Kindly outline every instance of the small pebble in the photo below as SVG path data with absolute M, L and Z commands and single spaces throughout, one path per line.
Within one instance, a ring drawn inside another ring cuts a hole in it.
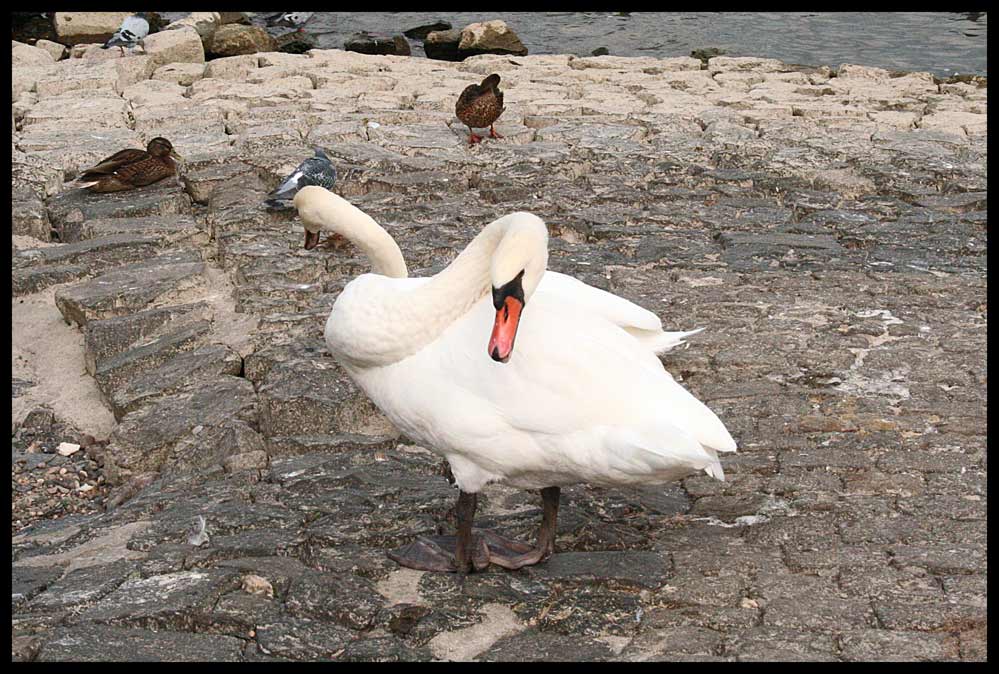
M 63 442 L 58 445 L 57 450 L 58 453 L 63 456 L 69 456 L 75 453 L 80 450 L 80 445 L 78 444 Z
M 262 595 L 273 598 L 274 592 L 271 583 L 264 578 L 257 575 L 250 574 L 243 577 L 242 584 L 242 588 L 246 593 Z

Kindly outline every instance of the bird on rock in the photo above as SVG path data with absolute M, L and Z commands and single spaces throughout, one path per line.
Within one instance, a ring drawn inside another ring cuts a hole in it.
M 289 175 L 282 182 L 276 189 L 269 194 L 265 202 L 268 208 L 278 210 L 292 207 L 291 203 L 297 193 L 304 187 L 310 185 L 319 186 L 329 190 L 333 187 L 337 178 L 336 170 L 330 159 L 322 149 L 317 147 L 313 156 L 306 159 Z
M 118 30 L 114 34 L 102 47 L 104 49 L 117 46 L 121 49 L 123 55 L 126 47 L 130 49 L 135 47 L 144 38 L 149 34 L 150 27 L 147 13 L 143 12 L 127 17 L 122 23 Z
M 282 26 L 296 28 L 301 31 L 305 24 L 309 22 L 314 15 L 314 12 L 288 12 L 286 13 L 279 13 L 271 15 L 265 18 L 267 26 L 272 27 Z
M 472 128 L 481 128 L 490 127 L 490 138 L 503 138 L 494 129 L 493 124 L 504 111 L 503 100 L 503 94 L 499 89 L 500 76 L 494 73 L 485 78 L 479 85 L 473 84 L 465 88 L 458 99 L 455 109 L 456 117 L 469 128 L 470 132 L 469 146 L 481 141 L 482 137 L 475 134 Z
M 73 187 L 88 189 L 93 192 L 109 192 L 129 190 L 151 184 L 175 174 L 176 166 L 174 159 L 180 159 L 169 140 L 159 136 L 149 141 L 146 150 L 130 149 L 122 150 L 104 159 L 96 165 L 83 171 Z

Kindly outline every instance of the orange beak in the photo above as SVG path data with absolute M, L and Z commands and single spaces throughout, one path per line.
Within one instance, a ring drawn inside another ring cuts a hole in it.
M 493 360 L 504 363 L 508 361 L 512 352 L 522 310 L 524 304 L 514 296 L 506 296 L 502 306 L 497 310 L 494 325 L 488 345 L 488 352 Z

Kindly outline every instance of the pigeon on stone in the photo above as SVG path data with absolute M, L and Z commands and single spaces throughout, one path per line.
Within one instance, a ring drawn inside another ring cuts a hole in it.
M 138 13 L 125 19 L 122 23 L 118 30 L 101 48 L 106 49 L 116 46 L 120 48 L 123 55 L 126 47 L 130 49 L 135 47 L 142 39 L 148 35 L 150 27 L 146 13 Z
M 328 190 L 332 189 L 337 177 L 336 170 L 330 159 L 321 148 L 315 148 L 315 155 L 303 161 L 274 191 L 269 194 L 265 204 L 270 208 L 276 209 L 291 208 L 293 199 L 300 189 L 309 185 L 314 185 L 322 187 Z
M 300 30 L 313 16 L 315 12 L 289 12 L 287 13 L 280 13 L 271 15 L 265 18 L 266 24 L 270 27 L 282 26 L 296 28 Z

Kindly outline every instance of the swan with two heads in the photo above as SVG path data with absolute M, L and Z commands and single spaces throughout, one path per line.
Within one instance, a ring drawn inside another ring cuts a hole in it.
M 528 212 L 511 213 L 488 224 L 447 268 L 430 278 L 410 278 L 398 244 L 369 215 L 321 187 L 305 186 L 293 200 L 311 243 L 320 231 L 334 232 L 350 240 L 368 256 L 373 269 L 350 282 L 335 301 L 325 327 L 325 340 L 333 356 L 402 433 L 446 458 L 459 489 L 456 537 L 422 537 L 388 555 L 409 568 L 437 571 L 478 571 L 493 563 L 512 570 L 542 561 L 554 552 L 560 487 L 582 482 L 605 486 L 642 485 L 669 482 L 701 471 L 724 480 L 718 452 L 734 452 L 737 444 L 715 414 L 673 379 L 656 357 L 695 332 L 664 332 L 658 316 L 628 301 L 562 274 L 546 270 L 548 234 L 544 221 Z M 478 492 L 492 481 L 542 492 L 543 518 L 536 544 L 531 545 L 472 527 Z

